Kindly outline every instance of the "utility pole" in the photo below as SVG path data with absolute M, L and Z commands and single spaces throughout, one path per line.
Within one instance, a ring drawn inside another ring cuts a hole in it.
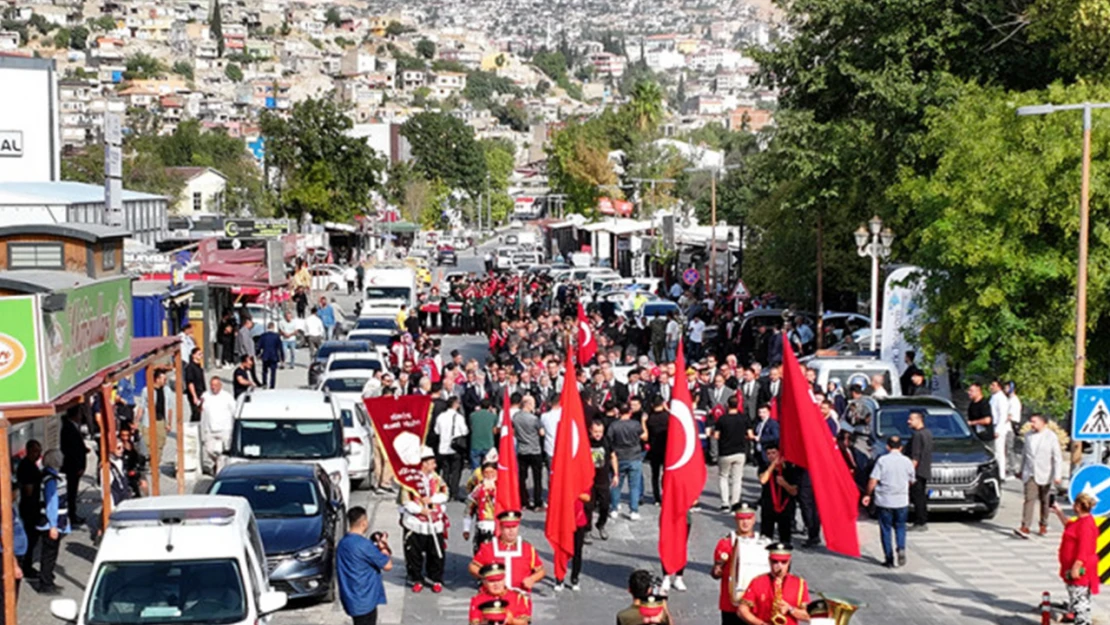
M 729 166 L 722 165 L 720 166 L 714 166 L 699 168 L 689 168 L 684 171 L 691 172 L 709 171 L 711 178 L 711 231 L 710 258 L 709 269 L 706 273 L 706 283 L 711 294 L 715 282 L 716 266 L 716 250 L 717 246 L 716 233 L 717 218 L 716 217 L 717 179 L 721 172 L 737 168 L 739 165 Z M 743 241 L 740 244 L 742 249 Z

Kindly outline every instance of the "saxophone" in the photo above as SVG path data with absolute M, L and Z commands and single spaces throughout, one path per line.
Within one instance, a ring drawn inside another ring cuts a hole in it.
M 782 592 L 783 580 L 776 578 L 773 583 L 774 587 L 774 593 L 772 605 L 772 615 L 770 621 L 773 625 L 786 625 L 787 621 L 787 616 L 780 611 L 784 603 Z

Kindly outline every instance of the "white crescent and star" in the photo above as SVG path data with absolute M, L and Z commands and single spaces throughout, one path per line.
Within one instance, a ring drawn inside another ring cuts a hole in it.
M 592 342 L 593 338 L 591 328 L 590 330 L 589 323 L 585 320 L 579 320 L 579 328 L 583 333 L 585 337 L 581 342 L 581 345 L 586 345 Z
M 678 460 L 673 464 L 666 467 L 667 471 L 677 469 L 686 465 L 693 456 L 695 449 L 695 444 L 698 440 L 693 416 L 689 408 L 685 403 L 678 400 L 672 400 L 670 408 L 671 414 L 677 419 L 683 430 L 684 434 L 684 446 L 682 454 Z

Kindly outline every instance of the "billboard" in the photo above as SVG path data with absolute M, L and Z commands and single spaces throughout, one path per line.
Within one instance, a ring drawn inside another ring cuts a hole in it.
M 35 296 L 0 297 L 0 318 L 4 319 L 3 328 L 0 332 L 0 406 L 38 404 L 44 402 L 44 386 L 42 376 L 40 345 L 40 330 L 37 300 Z
M 59 180 L 59 160 L 60 150 L 59 137 L 57 80 L 54 61 L 49 59 L 0 56 L 0 83 L 8 94 L 18 94 L 18 97 L 0 98 L 0 182 L 43 182 Z
M 131 278 L 123 277 L 115 280 L 102 281 L 65 291 L 66 301 L 64 310 L 42 314 L 42 357 L 45 366 L 46 400 L 53 400 L 99 371 L 131 359 L 132 307 Z

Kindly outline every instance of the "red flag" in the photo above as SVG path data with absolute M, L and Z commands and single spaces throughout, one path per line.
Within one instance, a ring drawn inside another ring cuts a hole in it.
M 578 351 L 578 362 L 583 365 L 588 362 L 593 358 L 597 351 L 597 342 L 581 302 L 578 302 L 578 331 L 577 335 Z
M 692 402 L 686 372 L 682 343 L 680 339 L 675 366 L 676 372 L 672 388 L 667 442 L 664 463 L 662 503 L 660 521 L 659 553 L 665 574 L 673 574 L 687 565 L 687 513 L 696 503 L 706 484 L 707 471 L 692 407 Z
M 503 419 L 500 434 L 497 474 L 497 484 L 495 504 L 495 516 L 506 510 L 521 511 L 521 506 L 519 484 L 519 475 L 515 450 L 515 436 L 509 411 L 510 403 L 508 388 L 505 387 L 503 404 L 504 408 Z
M 400 397 L 386 396 L 374 398 L 362 398 L 374 429 L 379 453 L 385 453 L 399 484 L 404 488 L 415 490 L 417 482 L 420 478 L 421 451 L 430 421 L 432 397 L 419 395 L 405 395 Z
M 559 580 L 565 579 L 566 563 L 574 554 L 574 535 L 577 528 L 576 503 L 581 495 L 590 491 L 594 478 L 594 467 L 585 422 L 585 418 L 569 348 L 566 358 L 566 370 L 560 401 L 561 414 L 556 433 L 549 485 L 549 497 L 545 528 L 545 534 L 555 553 L 555 577 Z
M 801 370 L 790 343 L 783 334 L 783 372 L 781 396 L 779 400 L 780 444 L 784 459 L 808 471 L 828 550 L 859 558 L 860 552 L 857 530 L 858 502 L 859 494 L 852 476 L 837 449 L 832 435 L 810 393 L 810 386 Z

